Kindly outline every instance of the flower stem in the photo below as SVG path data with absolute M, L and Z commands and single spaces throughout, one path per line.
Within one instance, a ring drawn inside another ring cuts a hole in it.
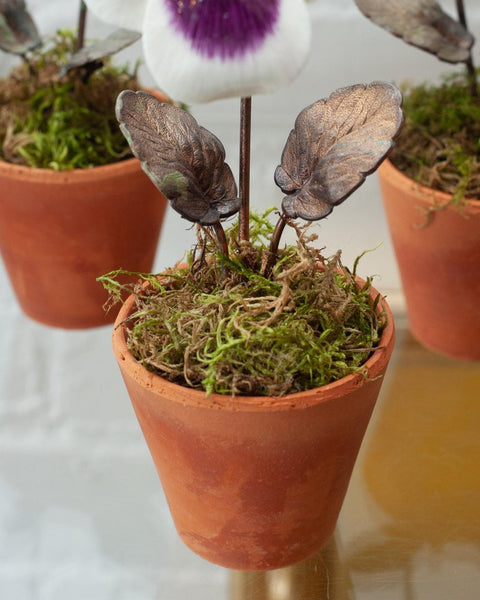
M 280 240 L 284 230 L 287 223 L 287 217 L 282 213 L 276 225 L 273 233 L 271 239 L 269 250 L 269 254 L 267 262 L 265 266 L 263 275 L 266 277 L 269 277 L 277 259 Z
M 216 235 L 219 248 L 221 253 L 226 257 L 228 257 L 229 253 L 228 247 L 228 243 L 225 232 L 220 222 L 217 222 L 212 225 Z
M 79 12 L 77 30 L 77 36 L 75 46 L 75 51 L 79 50 L 83 47 L 84 43 L 85 31 L 87 10 L 87 6 L 83 0 L 81 0 L 80 4 L 80 8 Z
M 475 67 L 473 62 L 472 53 L 470 49 L 469 56 L 466 62 L 466 66 L 468 75 L 470 81 L 471 89 L 471 93 L 473 97 L 477 97 L 478 93 L 476 73 Z M 463 0 L 456 0 L 457 10 L 460 23 L 468 32 L 468 28 Z
M 239 187 L 241 203 L 239 218 L 239 236 L 241 241 L 249 241 L 249 230 L 250 178 L 250 154 L 251 132 L 251 97 L 241 97 L 240 122 L 240 155 L 239 178 Z

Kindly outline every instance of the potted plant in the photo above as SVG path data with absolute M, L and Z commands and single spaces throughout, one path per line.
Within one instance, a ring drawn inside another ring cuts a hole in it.
M 82 328 L 102 325 L 112 321 L 115 314 L 105 316 L 103 305 L 108 297 L 95 278 L 119 264 L 129 269 L 148 270 L 152 267 L 166 204 L 166 200 L 143 173 L 137 159 L 133 158 L 114 118 L 115 97 L 126 87 L 138 88 L 135 72 L 108 64 L 106 57 L 139 38 L 139 33 L 122 30 L 114 32 L 107 40 L 82 48 L 87 7 L 80 2 L 78 35 L 62 30 L 53 38 L 42 41 L 23 0 L 7 0 L 0 5 L 2 25 L 0 36 L 0 49 L 22 56 L 21 64 L 0 82 L 0 250 L 15 293 L 24 312 L 33 319 L 49 325 L 67 328 Z
M 439 84 L 407 87 L 404 92 L 405 123 L 392 153 L 379 170 L 379 179 L 388 222 L 404 289 L 411 332 L 427 348 L 461 359 L 480 360 L 480 312 L 477 307 L 480 290 L 480 235 L 479 144 L 480 103 L 475 69 L 470 51 L 474 40 L 467 28 L 463 0 L 457 0 L 458 21 L 447 15 L 434 0 L 388 3 L 372 0 L 356 0 L 356 4 L 367 17 L 409 43 L 428 51 L 445 61 L 465 63 L 465 72 L 451 75 Z
M 300 70 L 308 50 L 309 22 L 304 0 L 275 3 L 274 7 L 232 2 L 227 16 L 219 4 L 198 3 L 175 13 L 169 3 L 143 2 L 144 19 L 141 23 L 147 63 L 161 85 L 191 102 L 215 98 L 205 80 L 205 72 L 211 76 L 217 97 L 241 95 L 239 193 L 221 142 L 190 115 L 143 92 L 123 91 L 117 101 L 117 117 L 136 157 L 175 210 L 198 227 L 198 244 L 185 265 L 178 265 L 159 275 L 145 275 L 120 309 L 113 331 L 113 348 L 139 422 L 158 471 L 177 530 L 185 543 L 200 556 L 226 567 L 251 570 L 272 569 L 298 562 L 319 550 L 331 536 L 393 346 L 395 325 L 387 303 L 370 284 L 342 265 L 339 254 L 326 260 L 300 222 L 321 220 L 350 195 L 378 165 L 390 149 L 402 119 L 400 92 L 392 85 L 379 82 L 342 88 L 301 111 L 289 136 L 274 180 L 285 195 L 275 224 L 249 210 L 250 90 L 260 93 L 286 83 L 283 59 L 291 65 L 289 80 Z M 87 3 L 105 19 L 118 25 L 119 4 L 128 15 L 129 2 L 91 0 Z M 181 72 L 191 74 L 179 80 L 159 44 L 165 42 L 173 53 L 189 39 L 191 60 L 182 52 Z M 113 272 L 100 278 L 115 298 L 126 289 Z M 299 235 L 297 244 L 281 247 L 282 230 L 291 225 Z M 225 231 L 222 221 L 238 213 L 238 221 Z M 243 33 L 231 47 L 236 30 Z M 214 22 L 215 28 L 197 25 Z

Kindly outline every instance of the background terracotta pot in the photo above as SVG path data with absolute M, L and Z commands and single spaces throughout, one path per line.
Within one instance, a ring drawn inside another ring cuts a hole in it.
M 135 299 L 132 295 L 119 312 L 113 334 L 113 348 L 135 411 L 160 477 L 177 531 L 187 546 L 205 559 L 229 568 L 251 570 L 273 569 L 299 562 L 317 552 L 328 540 L 333 532 L 348 485 L 357 454 L 373 409 L 394 344 L 394 324 L 389 308 L 384 304 L 389 320 L 377 351 L 368 359 L 369 378 L 351 375 L 324 387 L 279 398 L 265 397 L 233 397 L 216 394 L 206 397 L 205 393 L 170 383 L 143 368 L 127 349 L 123 321 L 132 311 Z
M 103 306 L 108 296 L 95 278 L 119 267 L 134 271 L 151 271 L 167 200 L 156 189 L 142 170 L 138 160 L 132 158 L 119 163 L 86 169 L 58 172 L 19 166 L 0 161 L 0 250 L 15 293 L 24 312 L 33 319 L 49 325 L 67 328 L 84 328 L 106 324 L 114 320 L 116 312 L 105 314 Z
M 467 200 L 465 207 L 460 210 L 452 205 L 434 212 L 430 221 L 426 226 L 421 227 L 426 221 L 425 212 L 435 204 L 445 204 L 451 196 L 420 185 L 406 177 L 387 160 L 378 169 L 383 201 L 403 285 L 411 331 L 418 341 L 428 348 L 450 356 L 472 360 L 480 360 L 480 200 Z

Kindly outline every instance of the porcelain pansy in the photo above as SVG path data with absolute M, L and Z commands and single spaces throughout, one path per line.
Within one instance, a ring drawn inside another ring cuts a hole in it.
M 299 73 L 309 53 L 311 33 L 309 12 L 304 0 L 86 0 L 86 4 L 97 17 L 111 24 L 142 32 L 145 61 L 158 86 L 173 98 L 187 102 L 205 102 L 221 98 L 272 92 L 288 83 Z

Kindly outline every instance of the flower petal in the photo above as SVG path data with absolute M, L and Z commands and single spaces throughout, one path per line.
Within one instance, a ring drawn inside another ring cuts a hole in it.
M 119 27 L 137 31 L 142 31 L 145 12 L 147 6 L 148 0 L 85 0 L 86 5 L 91 12 L 100 19 L 108 23 Z
M 304 0 L 149 0 L 146 11 L 143 32 L 146 63 L 160 88 L 172 97 L 188 102 L 205 102 L 221 98 L 271 92 L 288 83 L 298 74 L 308 55 L 311 34 L 309 13 Z

